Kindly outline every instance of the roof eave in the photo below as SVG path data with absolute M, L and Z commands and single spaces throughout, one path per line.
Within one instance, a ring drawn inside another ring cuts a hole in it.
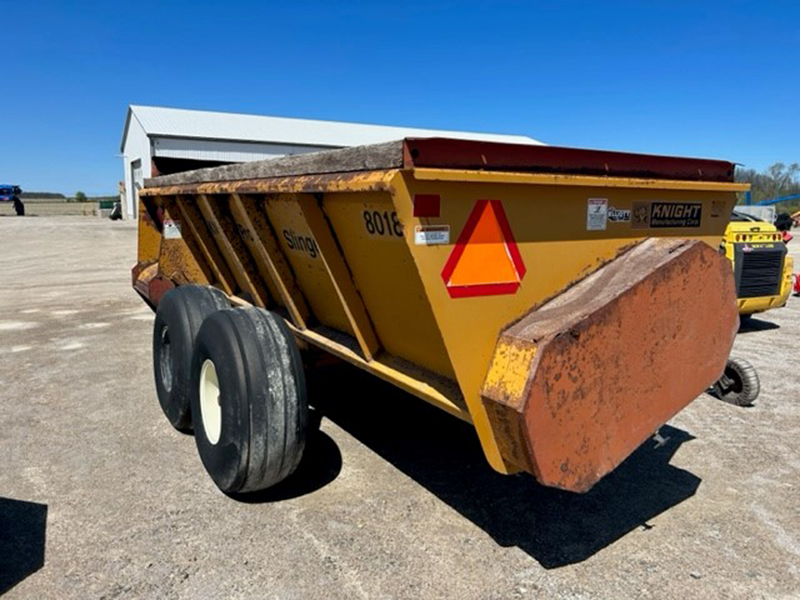
M 178 139 L 183 139 L 204 141 L 255 144 L 264 144 L 281 145 L 300 146 L 312 148 L 338 149 L 346 146 L 334 145 L 326 143 L 300 143 L 288 139 L 286 140 L 273 139 L 267 140 L 259 140 L 235 138 L 231 138 L 213 137 L 198 135 L 168 134 L 155 132 L 146 132 L 147 138 Z
M 132 114 L 132 107 L 133 106 L 129 105 L 127 111 L 125 123 L 120 144 L 120 153 L 124 154 L 125 143 L 129 127 Z

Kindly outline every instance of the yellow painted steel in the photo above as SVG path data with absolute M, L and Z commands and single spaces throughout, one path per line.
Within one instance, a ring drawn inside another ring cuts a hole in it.
M 350 335 L 354 333 L 326 267 L 320 255 L 319 248 L 304 217 L 296 194 L 277 194 L 266 197 L 265 206 L 266 214 L 273 227 L 281 250 L 296 279 L 297 285 L 308 302 L 310 310 L 318 322 Z
M 377 336 L 388 353 L 398 356 L 443 376 L 453 378 L 455 374 L 451 365 L 430 304 L 423 288 L 417 268 L 409 254 L 406 234 L 396 214 L 391 195 L 384 193 L 342 193 L 326 196 L 323 207 L 336 235 L 352 274 L 353 280 L 371 316 Z M 381 230 L 374 224 L 369 232 L 366 218 L 371 223 L 380 220 Z
M 510 398 L 522 398 L 526 385 L 530 378 L 531 366 L 537 354 L 536 346 L 520 346 L 501 339 L 493 355 L 484 383 L 484 387 L 491 388 L 504 389 Z
M 260 277 L 272 278 L 298 338 L 332 353 L 473 424 L 489 462 L 497 471 L 509 473 L 523 468 L 514 457 L 504 456 L 490 426 L 479 392 L 486 376 L 512 378 L 518 369 L 519 386 L 533 356 L 517 356 L 511 347 L 506 354 L 493 355 L 500 331 L 564 289 L 599 268 L 632 244 L 654 235 L 702 240 L 718 248 L 740 184 L 426 169 L 390 170 L 322 176 L 297 176 L 248 181 L 146 188 L 141 196 L 159 204 L 176 196 L 205 261 L 222 263 L 214 274 L 221 288 L 235 298 L 250 286 L 242 273 L 226 274 L 226 265 L 238 269 L 233 259 L 239 254 L 229 238 L 255 233 L 261 244 L 245 241 L 241 246 L 251 253 Z M 470 215 L 480 199 L 500 202 L 527 272 L 513 294 L 452 298 L 441 274 Z M 700 226 L 673 228 L 637 228 L 632 221 L 635 208 L 655 202 L 702 204 Z M 587 230 L 587 202 L 599 198 L 629 220 L 607 221 L 604 229 Z M 423 194 L 441 197 L 439 217 L 413 217 L 414 196 Z M 418 243 L 414 229 L 424 226 L 449 227 L 449 242 L 437 244 Z M 220 203 L 219 214 L 230 212 L 240 228 L 214 231 L 213 202 Z M 196 202 L 207 221 L 199 222 L 190 204 Z M 250 211 L 241 206 L 241 194 L 250 199 Z M 262 214 L 265 221 L 248 220 L 248 214 Z
M 296 335 L 303 340 L 375 375 L 428 402 L 465 421 L 471 422 L 470 414 L 465 410 L 457 386 L 453 382 L 431 377 L 422 371 L 413 368 L 387 356 L 382 360 L 364 361 L 362 357 L 347 346 L 336 342 L 329 337 L 309 330 L 303 331 L 297 330 Z
M 143 199 L 140 196 L 139 205 L 139 225 L 137 233 L 137 254 L 139 264 L 152 263 L 158 260 L 159 258 L 162 235 L 156 227 L 145 206 Z
M 230 206 L 232 214 L 242 238 L 254 257 L 260 273 L 266 281 L 272 295 L 280 306 L 287 307 L 293 322 L 299 329 L 305 329 L 309 314 L 309 310 L 305 300 L 300 292 L 284 258 L 278 247 L 278 243 L 261 207 L 262 202 L 258 198 L 232 193 Z
M 320 205 L 315 197 L 307 194 L 298 194 L 296 198 L 319 252 L 319 256 L 350 326 L 366 359 L 370 362 L 381 348 L 361 298 L 356 289 L 350 273 L 338 246 L 337 242 Z
M 497 471 L 510 472 L 518 467 L 504 461 L 491 429 L 479 394 L 500 331 L 535 307 L 613 258 L 626 246 L 654 233 L 684 238 L 698 238 L 717 248 L 735 198 L 734 189 L 716 190 L 686 188 L 665 190 L 654 187 L 634 188 L 627 179 L 624 186 L 598 188 L 582 185 L 588 178 L 559 176 L 561 182 L 572 179 L 574 186 L 553 185 L 550 177 L 513 177 L 510 185 L 497 173 L 487 174 L 485 184 L 463 183 L 452 172 L 425 170 L 420 180 L 417 171 L 401 175 L 395 185 L 395 203 L 401 218 L 411 232 L 416 225 L 450 224 L 454 237 L 460 233 L 477 199 L 496 199 L 501 201 L 528 271 L 516 294 L 456 299 L 450 298 L 441 278 L 441 271 L 453 246 L 417 246 L 409 236 L 408 247 L 415 261 L 468 407 L 488 460 Z M 700 202 L 705 206 L 700 228 L 653 231 L 633 228 L 631 223 L 608 223 L 605 231 L 586 231 L 587 199 L 604 196 L 615 209 L 632 211 L 634 202 L 661 201 Z M 412 217 L 412 199 L 415 194 L 439 194 L 442 200 L 440 217 L 420 220 Z M 536 185 L 517 185 L 521 178 Z M 716 217 L 712 217 L 712 203 L 716 203 Z
M 463 183 L 511 183 L 568 186 L 572 187 L 579 186 L 602 188 L 623 188 L 673 190 L 741 192 L 750 190 L 750 184 L 739 183 L 714 182 L 618 177 L 606 177 L 533 173 L 524 173 L 493 171 L 473 171 L 450 169 L 437 169 L 419 168 L 414 170 L 414 179 L 421 181 L 447 181 Z

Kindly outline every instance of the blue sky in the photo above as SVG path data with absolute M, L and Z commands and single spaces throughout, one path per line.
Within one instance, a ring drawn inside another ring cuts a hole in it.
M 70 3 L 0 0 L 0 74 L 6 90 L 0 96 L 0 180 L 38 191 L 113 193 L 122 174 L 119 145 L 127 105 L 133 103 L 384 124 L 526 134 L 550 144 L 725 158 L 759 169 L 777 161 L 800 162 L 800 3 L 759 1 L 647 2 L 436 2 L 135 2 Z

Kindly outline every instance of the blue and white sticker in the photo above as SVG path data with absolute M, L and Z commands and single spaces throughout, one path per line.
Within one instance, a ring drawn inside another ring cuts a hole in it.
M 631 218 L 631 211 L 626 209 L 617 209 L 613 207 L 609 207 L 608 212 L 608 221 L 615 222 L 630 222 Z
M 441 245 L 450 243 L 450 225 L 419 225 L 415 227 L 415 245 Z

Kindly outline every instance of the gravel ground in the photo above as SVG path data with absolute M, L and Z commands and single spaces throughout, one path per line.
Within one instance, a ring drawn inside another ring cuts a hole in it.
M 348 367 L 330 367 L 320 375 L 314 398 L 324 416 L 297 477 L 245 504 L 220 494 L 202 469 L 192 438 L 173 431 L 161 415 L 155 395 L 150 362 L 152 315 L 131 289 L 129 271 L 135 256 L 135 224 L 68 217 L 0 218 L 0 457 L 0 592 L 11 598 L 460 598 L 800 598 L 800 379 L 798 375 L 800 298 L 754 322 L 737 337 L 735 353 L 758 367 L 764 389 L 755 408 L 740 409 L 703 395 L 662 430 L 667 444 L 647 443 L 589 494 L 578 496 L 541 488 L 528 476 L 502 477 L 489 470 L 469 427 Z M 800 265 L 800 242 L 789 245 Z

